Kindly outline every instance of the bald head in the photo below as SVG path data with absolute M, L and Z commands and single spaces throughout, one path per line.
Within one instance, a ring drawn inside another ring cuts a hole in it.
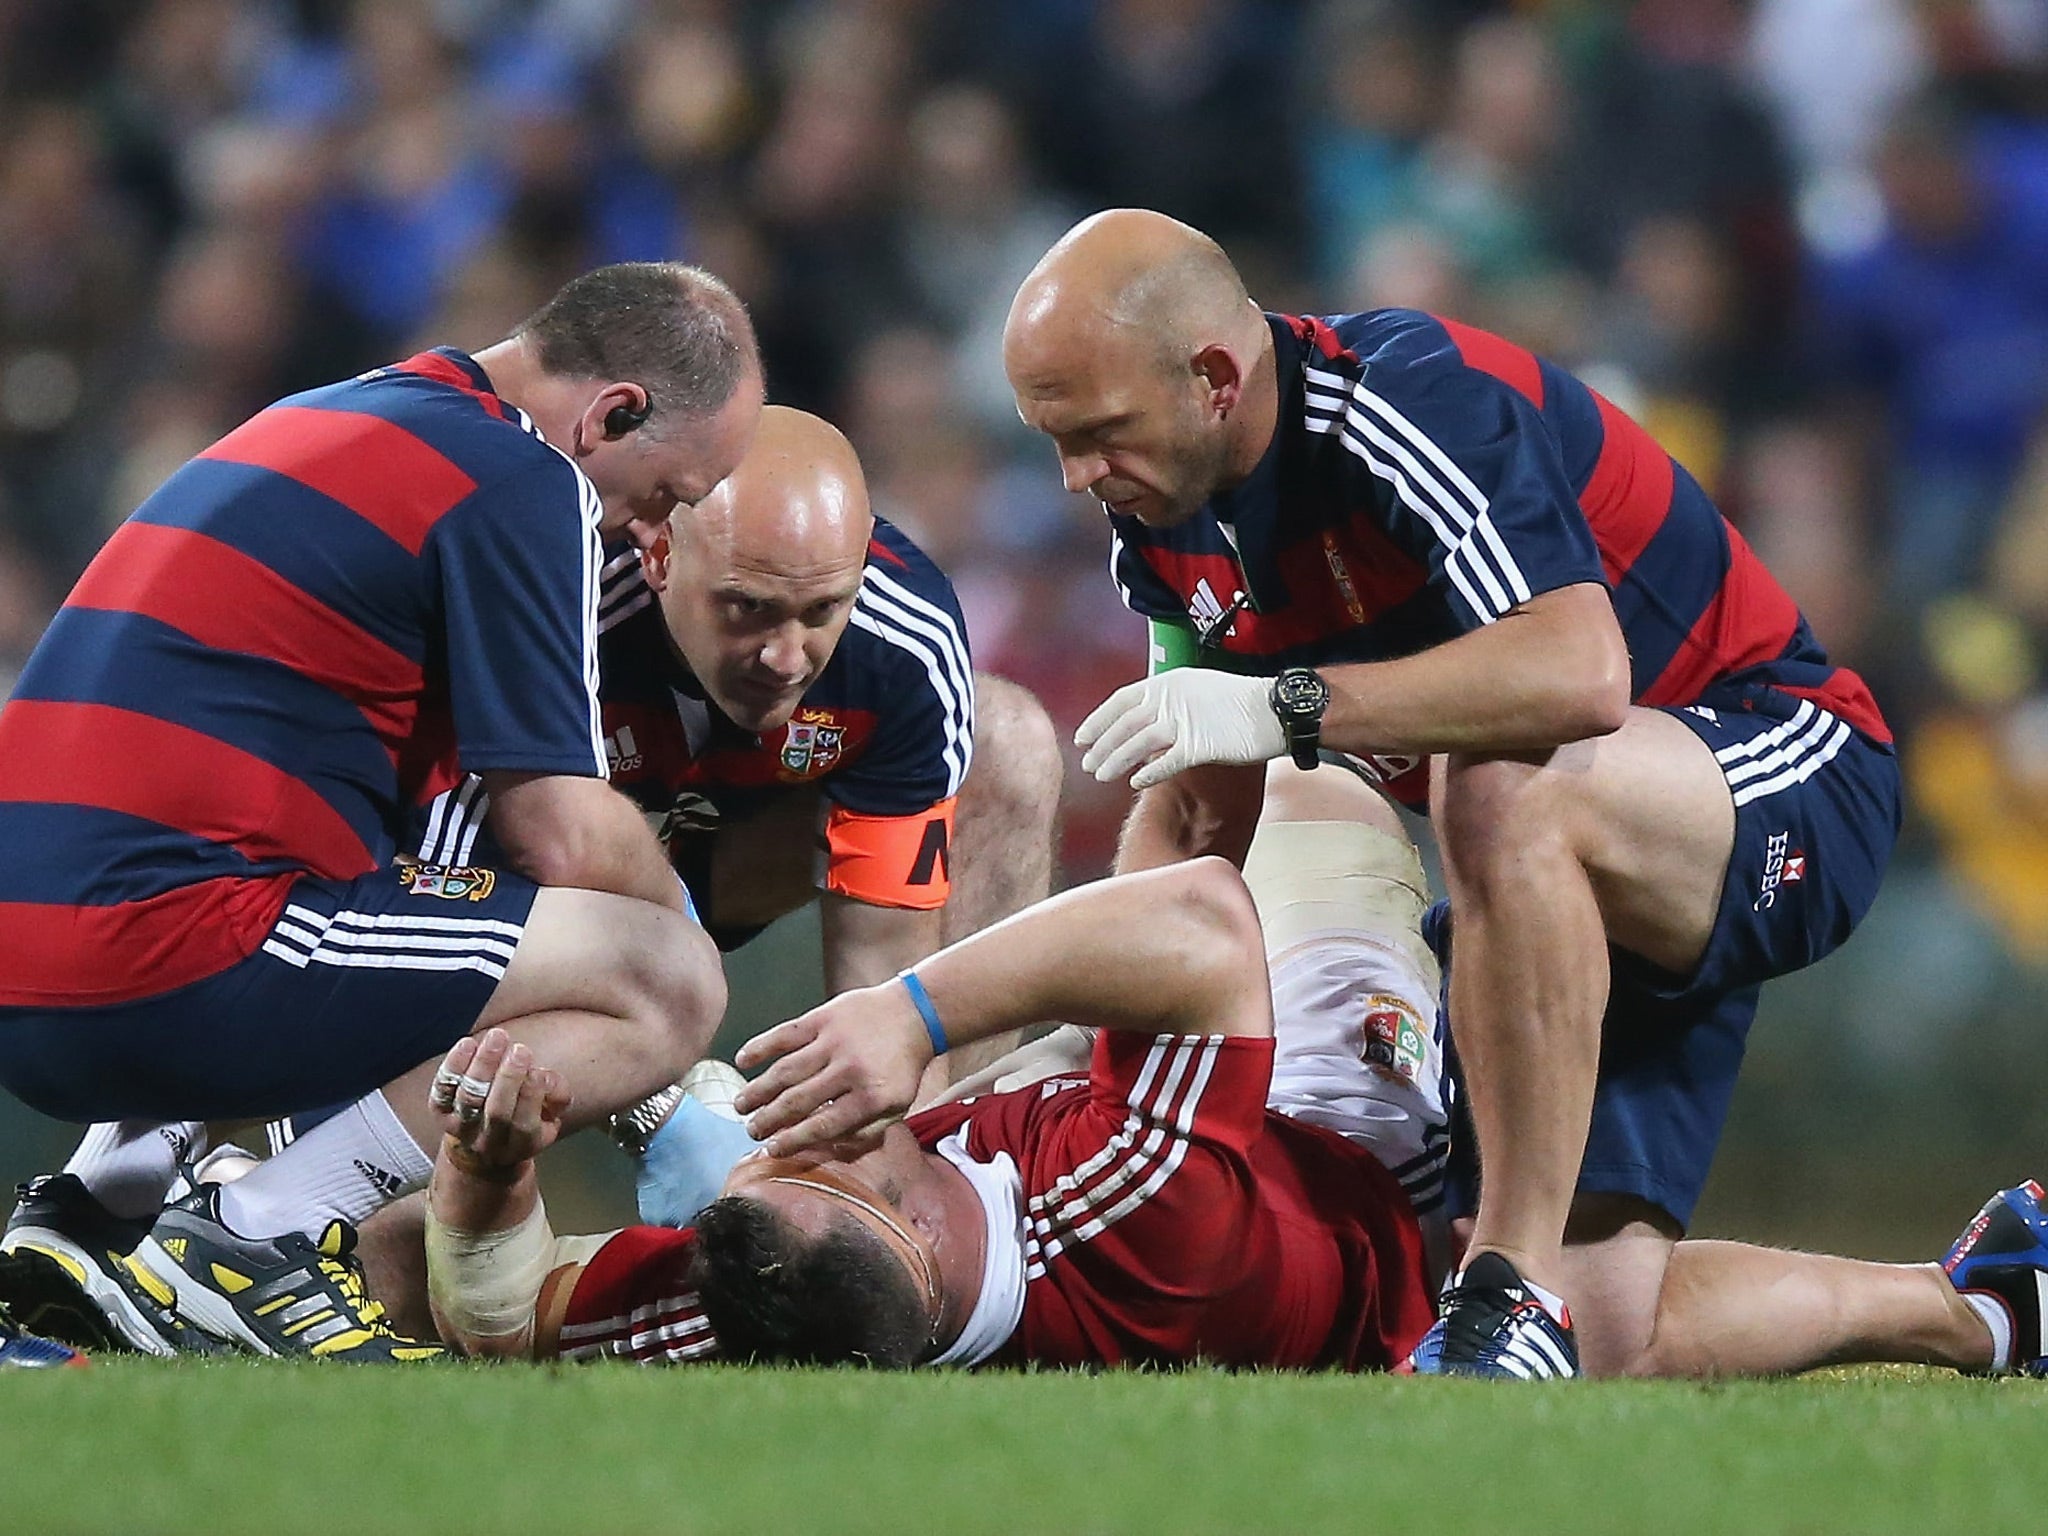
M 851 444 L 836 427 L 816 416 L 784 406 L 766 406 L 748 452 L 732 474 L 694 509 L 677 512 L 671 532 L 679 547 L 687 541 L 720 544 L 735 558 L 793 571 L 815 564 L 841 564 L 864 554 L 872 523 L 863 471 Z
M 1240 276 L 1221 247 L 1200 231 L 1160 213 L 1139 209 L 1116 209 L 1096 214 L 1076 225 L 1049 250 L 1023 282 L 1013 302 L 1005 332 L 1006 358 L 1015 352 L 1021 360 L 1056 361 L 1062 349 L 1101 343 L 1105 333 L 1157 354 L 1163 366 L 1210 341 L 1244 342 L 1257 318 Z
M 1273 345 L 1264 320 L 1227 255 L 1204 233 L 1155 211 L 1119 208 L 1091 216 L 1067 232 L 1032 269 L 1013 300 L 1004 332 L 1004 361 L 1024 422 L 1056 440 L 1068 489 L 1092 491 L 1112 511 L 1155 523 L 1180 522 L 1259 453 L 1272 429 L 1264 408 L 1232 418 L 1263 364 L 1269 372 Z
M 678 508 L 645 565 L 657 592 L 672 640 L 713 702 L 738 725 L 757 732 L 781 727 L 833 654 L 860 588 L 873 521 L 861 466 L 847 438 L 823 419 L 785 407 L 765 407 L 753 442 L 737 469 L 696 507 Z

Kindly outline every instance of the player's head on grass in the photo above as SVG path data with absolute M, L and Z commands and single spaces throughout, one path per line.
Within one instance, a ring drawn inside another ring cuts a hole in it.
M 596 488 L 603 510 L 600 526 L 605 535 L 630 535 L 644 547 L 677 505 L 695 505 L 732 471 L 751 441 L 765 396 L 757 343 L 746 309 L 728 287 L 706 271 L 680 263 L 638 262 L 600 267 L 571 280 L 506 340 L 476 355 L 499 395 L 526 412 L 548 441 L 575 461 Z
M 812 1365 L 852 1364 L 901 1370 L 917 1363 L 930 1344 L 930 1314 L 924 1298 L 899 1253 L 853 1211 L 802 1199 L 781 1204 L 757 1193 L 724 1196 L 698 1215 L 697 1285 L 704 1310 L 726 1357 L 742 1361 Z

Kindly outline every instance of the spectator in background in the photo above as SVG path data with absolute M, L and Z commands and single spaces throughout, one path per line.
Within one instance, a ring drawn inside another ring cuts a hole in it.
M 900 106 L 908 53 L 900 28 L 849 6 L 824 6 L 801 14 L 778 50 L 780 102 L 750 167 L 749 205 L 766 235 L 786 331 L 763 339 L 778 394 L 795 405 L 828 409 L 847 357 L 910 308 L 900 268 L 891 258 L 889 219 L 892 170 L 901 146 Z
M 52 615 L 55 606 L 43 583 L 42 572 L 4 532 L 5 506 L 0 502 L 0 704 L 9 697 L 21 667 Z
M 1914 801 L 1936 831 L 1944 867 L 1975 907 L 1992 920 L 2014 952 L 2038 964 L 2048 961 L 2048 694 L 2043 694 L 2038 646 L 2009 612 L 1974 596 L 1949 596 L 1929 606 L 1924 627 L 1930 666 L 1943 685 L 1943 700 L 1928 712 L 1906 758 Z
M 1893 113 L 1926 83 L 1930 68 L 1929 48 L 1914 17 L 1912 0 L 1758 0 L 1751 16 L 1742 70 L 1758 87 L 1780 129 L 1794 171 L 1801 235 L 1812 248 L 1826 253 L 1853 249 L 1873 238 L 1882 221 L 1882 207 L 1871 168 L 1877 145 Z
M 1034 82 L 1034 131 L 1055 176 L 1095 206 L 1141 202 L 1216 232 L 1265 280 L 1294 273 L 1304 225 L 1297 190 L 1291 104 L 1291 20 L 1281 6 L 1250 0 L 1100 0 L 1077 54 Z
M 1304 72 L 1316 107 L 1302 133 L 1303 177 L 1317 216 L 1313 223 L 1316 280 L 1363 301 L 1354 284 L 1361 253 L 1387 225 L 1404 226 L 1416 219 L 1424 194 L 1421 166 L 1423 145 L 1438 123 L 1447 86 L 1441 44 L 1419 8 L 1393 0 L 1332 0 L 1317 7 L 1309 27 Z
M 2048 403 L 2048 178 L 2037 173 L 2048 144 L 2040 134 L 2005 145 L 1988 142 L 1944 104 L 1925 99 L 1891 125 L 1877 160 L 1888 222 L 1882 236 L 1863 251 L 1821 261 L 1816 272 L 1815 332 L 1828 377 L 1843 403 L 1861 408 L 1864 439 L 1888 482 L 1886 601 L 1909 613 L 1973 581 L 2024 453 L 2027 435 Z
M 986 431 L 1018 446 L 1027 441 L 1000 365 L 1000 341 L 1007 305 L 1000 295 L 1013 289 L 1049 242 L 1071 223 L 1075 212 L 1066 200 L 1047 194 L 1034 183 L 1015 116 L 1003 99 L 985 87 L 952 85 L 933 90 L 913 107 L 907 127 L 896 252 L 920 313 L 953 340 L 950 370 L 962 407 Z
M 80 563 L 97 547 L 99 530 L 78 527 L 69 519 L 77 483 L 90 472 L 78 458 L 82 407 L 89 396 L 119 389 L 117 346 L 142 310 L 144 248 L 137 225 L 116 194 L 89 112 L 76 103 L 47 100 L 19 103 L 0 117 L 0 384 L 0 486 L 18 510 L 20 535 L 38 556 L 61 563 Z
M 1644 218 L 1627 236 L 1610 302 L 1602 305 L 1588 344 L 1593 355 L 1620 373 L 1624 388 L 1608 389 L 1713 496 L 1722 491 L 1734 406 L 1744 377 L 1736 347 L 1735 274 L 1716 232 L 1703 219 L 1685 213 Z

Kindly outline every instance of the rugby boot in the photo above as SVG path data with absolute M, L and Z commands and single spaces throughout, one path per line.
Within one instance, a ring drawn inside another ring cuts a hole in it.
M 382 1304 L 368 1297 L 360 1264 L 354 1257 L 356 1232 L 346 1221 L 330 1221 L 317 1241 L 295 1232 L 264 1239 L 245 1238 L 228 1228 L 219 1214 L 219 1185 L 204 1184 L 166 1209 L 138 1251 L 141 1262 L 170 1276 L 181 1317 L 219 1339 L 270 1357 L 299 1356 L 367 1363 L 407 1363 L 447 1357 L 443 1346 L 397 1335 L 386 1321 Z
M 1567 1310 L 1563 1317 L 1554 1316 L 1506 1257 L 1484 1251 L 1473 1258 L 1440 1296 L 1438 1318 L 1403 1365 L 1410 1373 L 1529 1380 L 1574 1378 L 1579 1374 L 1578 1359 Z
M 18 1203 L 0 1238 L 0 1291 L 22 1326 L 81 1347 L 162 1355 L 219 1353 L 218 1344 L 188 1327 L 178 1315 L 172 1285 L 137 1259 L 135 1251 L 149 1230 L 148 1220 L 117 1217 L 107 1210 L 75 1175 L 61 1173 L 39 1177 L 17 1188 Z
M 2048 1376 L 2048 1342 L 2044 1339 L 2044 1315 L 2048 1308 L 2048 1200 L 2040 1183 L 2030 1180 L 1994 1195 L 1964 1230 L 1942 1261 L 1942 1269 L 1958 1292 L 1970 1299 L 1987 1299 L 1992 1306 L 1977 1308 L 1992 1331 L 2005 1369 L 2033 1376 Z M 2000 1313 L 2007 1329 L 2004 1339 L 1998 1338 Z
M 86 1366 L 89 1362 L 85 1353 L 66 1344 L 31 1333 L 14 1320 L 4 1303 L 0 1303 L 0 1369 L 19 1368 L 73 1368 Z

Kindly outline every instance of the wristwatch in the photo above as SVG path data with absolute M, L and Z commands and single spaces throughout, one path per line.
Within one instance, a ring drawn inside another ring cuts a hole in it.
M 1329 699 L 1329 690 L 1325 681 L 1313 670 L 1305 667 L 1290 667 L 1281 671 L 1274 680 L 1269 696 L 1270 704 L 1281 725 L 1292 760 L 1299 768 L 1312 769 L 1317 766 L 1322 721 Z
M 687 1092 L 684 1085 L 678 1082 L 656 1092 L 627 1109 L 608 1117 L 605 1129 L 618 1146 L 630 1156 L 643 1157 L 653 1136 L 669 1118 Z

